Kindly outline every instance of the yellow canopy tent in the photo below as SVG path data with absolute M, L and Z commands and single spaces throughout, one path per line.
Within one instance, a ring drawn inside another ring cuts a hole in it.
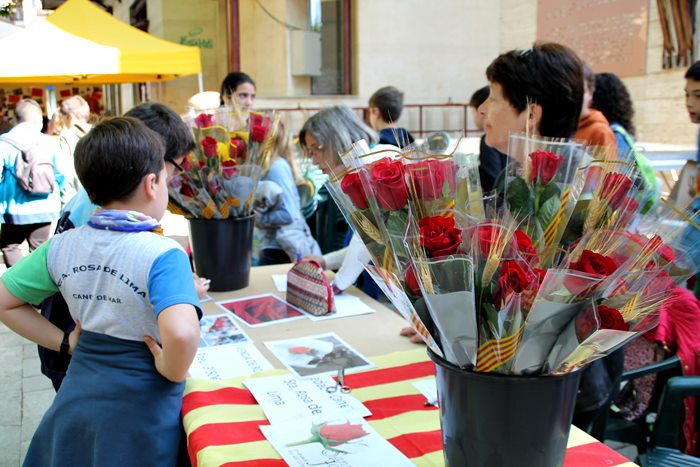
M 3 65 L 0 69 L 0 84 L 34 84 L 38 85 L 61 84 L 100 84 L 161 81 L 201 72 L 200 52 L 198 48 L 176 44 L 145 33 L 115 18 L 87 0 L 68 0 L 46 19 L 38 18 L 29 26 L 0 39 Z

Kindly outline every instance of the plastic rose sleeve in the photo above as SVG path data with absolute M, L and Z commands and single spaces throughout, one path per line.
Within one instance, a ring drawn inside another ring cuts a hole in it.
M 421 299 L 417 300 L 415 306 L 402 287 L 401 282 L 394 274 L 375 265 L 366 265 L 365 268 L 375 282 L 401 315 L 423 339 L 428 347 L 439 356 L 444 357 L 442 350 L 431 333 L 433 326 L 432 320 L 425 314 L 425 302 Z
M 522 134 L 510 134 L 505 184 L 505 197 L 508 208 L 513 215 L 522 222 L 520 227 L 533 239 L 535 247 L 538 251 L 557 246 L 582 188 L 579 184 L 573 183 L 576 170 L 584 160 L 586 156 L 581 144 L 568 140 L 535 138 Z
M 366 193 L 365 184 L 362 183 L 362 178 L 367 178 L 367 173 L 360 169 L 353 168 L 330 176 L 326 186 L 329 192 L 345 218 L 362 240 L 367 248 L 374 263 L 389 271 L 397 271 L 398 267 L 392 251 L 387 248 L 388 240 L 388 234 L 385 230 L 384 225 L 375 216 L 376 210 L 370 209 L 371 197 Z
M 478 330 L 473 282 L 473 266 L 471 258 L 463 255 L 431 259 L 413 261 L 422 295 L 439 335 L 445 357 L 449 361 L 458 366 L 476 365 L 478 341 Z
M 516 374 L 534 374 L 541 373 L 548 357 L 560 334 L 589 301 L 587 294 L 603 279 L 599 276 L 570 270 L 558 270 L 550 269 L 547 273 L 535 298 L 534 303 L 525 320 L 525 328 L 512 365 L 512 371 Z
M 461 231 L 455 228 L 453 219 L 436 216 L 422 219 L 416 223 L 414 216 L 409 216 L 404 242 L 406 249 L 410 256 L 410 266 L 406 273 L 406 285 L 408 289 L 419 288 L 412 293 L 422 296 L 438 335 L 437 339 L 442 347 L 445 359 L 458 366 L 475 365 L 478 342 L 478 331 L 473 280 L 473 263 L 471 257 L 460 254 L 461 240 Z

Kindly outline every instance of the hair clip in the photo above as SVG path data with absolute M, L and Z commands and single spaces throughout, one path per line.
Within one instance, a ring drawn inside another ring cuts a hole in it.
M 520 51 L 519 56 L 522 58 L 526 58 L 532 54 L 533 50 L 533 48 L 531 47 L 527 49 L 525 49 Z

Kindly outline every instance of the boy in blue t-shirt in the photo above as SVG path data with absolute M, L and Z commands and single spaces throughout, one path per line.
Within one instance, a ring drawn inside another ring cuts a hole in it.
M 76 171 L 91 201 L 102 208 L 91 215 L 88 224 L 55 236 L 6 272 L 0 280 L 0 320 L 16 332 L 44 347 L 73 356 L 61 388 L 34 435 L 25 460 L 26 466 L 125 465 L 176 465 L 180 433 L 179 417 L 186 374 L 196 352 L 199 339 L 199 304 L 187 256 L 177 242 L 156 233 L 168 202 L 167 173 L 162 140 L 139 119 L 124 117 L 103 121 L 79 142 L 75 154 Z M 80 325 L 69 335 L 37 313 L 28 303 L 37 303 L 58 291 L 66 298 L 72 316 Z

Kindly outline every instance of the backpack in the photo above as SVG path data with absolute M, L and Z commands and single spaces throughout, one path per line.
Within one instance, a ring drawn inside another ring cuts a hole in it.
M 638 177 L 647 193 L 647 198 L 642 206 L 641 214 L 648 212 L 651 208 L 659 199 L 659 194 L 657 190 L 657 183 L 654 168 L 648 159 L 637 150 L 634 142 L 630 134 L 620 124 L 614 123 L 610 125 L 614 133 L 620 135 L 631 149 L 634 160 L 639 172 Z
M 23 147 L 14 141 L 8 138 L 0 136 L 1 140 L 13 146 L 21 152 L 20 156 L 16 160 L 14 170 L 14 175 L 20 187 L 29 194 L 36 195 L 48 195 L 53 192 L 56 182 L 54 163 L 54 155 L 50 145 L 47 143 L 40 142 L 30 146 Z

